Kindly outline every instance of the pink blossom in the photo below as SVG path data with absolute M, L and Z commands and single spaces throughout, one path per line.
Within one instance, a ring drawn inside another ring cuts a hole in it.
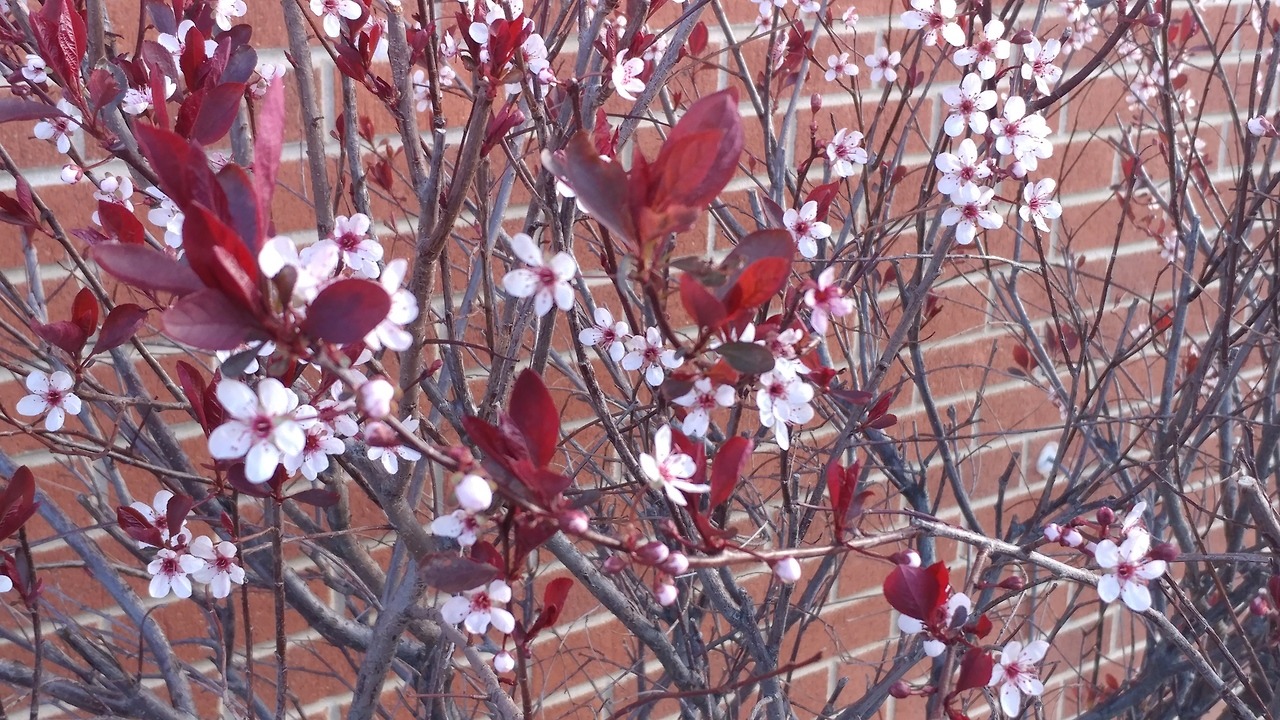
M 17 413 L 28 416 L 45 415 L 45 429 L 49 432 L 56 432 L 62 428 L 67 415 L 77 415 L 81 412 L 82 404 L 80 398 L 71 391 L 75 383 L 71 375 L 63 371 L 55 371 L 51 375 L 34 369 L 26 378 L 25 385 L 30 394 L 20 399 L 16 405 Z
M 628 371 L 642 370 L 647 384 L 654 387 L 660 385 L 665 377 L 665 369 L 673 369 L 683 365 L 683 360 L 677 357 L 675 351 L 664 347 L 662 336 L 658 328 L 652 327 L 647 329 L 644 335 L 635 335 L 627 340 L 627 353 L 620 362 L 621 367 Z
M 322 24 L 326 35 L 331 38 L 338 38 L 341 33 L 343 19 L 350 20 L 357 20 L 362 15 L 362 6 L 354 0 L 310 0 L 310 9 L 314 14 L 322 19 Z
M 1041 44 L 1039 40 L 1033 38 L 1030 42 L 1023 47 L 1023 64 L 1021 68 L 1021 76 L 1027 80 L 1034 80 L 1038 92 L 1043 95 L 1047 95 L 1052 91 L 1052 87 L 1061 79 L 1062 69 L 1052 64 L 1061 50 L 1061 43 L 1055 39 L 1050 39 Z
M 641 453 L 639 459 L 641 468 L 651 487 L 662 490 L 673 503 L 684 507 L 687 503 L 684 493 L 707 493 L 710 489 L 709 485 L 690 482 L 697 470 L 692 457 L 673 448 L 671 430 L 669 426 L 664 425 L 654 435 L 654 454 Z
M 541 251 L 531 237 L 523 233 L 518 233 L 510 237 L 509 243 L 513 252 L 530 267 L 510 270 L 503 278 L 503 287 L 512 296 L 522 298 L 535 297 L 535 313 L 540 317 L 545 315 L 555 306 L 566 312 L 573 307 L 573 290 L 570 283 L 578 272 L 577 262 L 566 252 L 558 252 L 549 262 L 545 260 Z
M 840 128 L 826 147 L 826 155 L 834 173 L 839 177 L 850 177 L 857 172 L 855 165 L 866 165 L 868 161 L 867 151 L 861 145 L 864 136 L 861 132 Z
M 1017 641 L 1010 641 L 1000 653 L 1000 660 L 993 668 L 989 686 L 1000 686 L 999 692 L 1001 708 L 1006 717 L 1014 718 L 1021 712 L 1022 695 L 1038 697 L 1042 694 L 1044 687 L 1038 676 L 1037 667 L 1043 660 L 1049 647 L 1048 643 L 1041 639 L 1024 645 Z
M 1061 216 L 1062 212 L 1061 205 L 1053 199 L 1056 188 L 1056 182 L 1050 178 L 1044 178 L 1037 182 L 1027 184 L 1023 190 L 1024 205 L 1019 208 L 1019 214 L 1023 221 L 1032 221 L 1038 229 L 1044 232 L 1048 232 L 1050 228 L 1048 222 Z
M 994 196 L 994 190 L 989 188 L 981 189 L 971 183 L 960 187 L 952 197 L 953 207 L 947 209 L 942 216 L 942 223 L 947 226 L 956 226 L 956 242 L 961 245 L 968 245 L 973 243 L 980 228 L 989 229 L 999 229 L 1003 224 L 1003 218 L 998 214 L 986 208 Z
M 780 582 L 787 584 L 793 584 L 799 581 L 802 576 L 802 570 L 800 565 L 796 558 L 789 556 L 775 562 L 772 567 L 773 572 Z
M 815 333 L 822 335 L 826 333 L 829 325 L 829 318 L 834 317 L 838 318 L 852 313 L 854 308 L 853 300 L 844 297 L 844 290 L 835 284 L 835 267 L 828 267 L 820 273 L 818 280 L 804 292 L 804 303 L 811 309 L 810 321 Z
M 626 351 L 626 341 L 630 335 L 629 328 L 626 322 L 622 321 L 615 322 L 612 315 L 607 308 L 597 307 L 594 313 L 595 324 L 580 331 L 579 339 L 585 346 L 592 347 L 598 346 L 607 353 L 614 362 L 619 362 L 623 357 Z
M 701 437 L 706 435 L 710 420 L 710 412 L 717 407 L 732 407 L 737 399 L 733 387 L 722 384 L 713 388 L 712 381 L 706 377 L 698 379 L 688 393 L 675 399 L 674 403 L 690 409 L 682 422 L 681 430 L 690 437 Z
M 159 530 L 162 541 L 168 543 L 172 539 L 177 547 L 186 546 L 191 540 L 192 534 L 187 527 L 185 519 L 176 535 L 171 535 L 168 523 L 168 506 L 175 494 L 167 490 L 161 490 L 154 495 L 151 505 L 141 502 L 132 502 L 130 508 L 137 512 Z M 139 547 L 149 547 L 149 544 L 139 541 Z
M 789 209 L 784 212 L 783 219 L 784 225 L 796 241 L 799 252 L 806 258 L 817 257 L 817 240 L 829 238 L 833 230 L 829 224 L 816 220 L 818 206 L 816 201 L 810 200 L 803 205 L 799 210 Z M 865 150 L 862 155 L 865 159 Z
M 611 77 L 612 83 L 620 96 L 631 101 L 636 101 L 635 95 L 645 90 L 645 83 L 639 77 L 644 71 L 644 61 L 640 58 L 627 59 L 627 50 L 620 51 L 614 61 Z
M 851 77 L 855 76 L 859 73 L 859 69 L 857 65 L 850 61 L 850 56 L 848 52 L 838 55 L 829 55 L 827 62 L 828 67 L 823 76 L 827 82 L 833 82 L 837 80 L 841 77 Z
M 511 612 L 498 606 L 511 600 L 511 588 L 503 580 L 494 580 L 486 586 L 470 590 L 453 596 L 441 606 L 440 611 L 444 620 L 452 624 L 462 623 L 468 632 L 478 635 L 484 634 L 491 625 L 500 632 L 508 634 L 514 630 L 515 620 Z
M 976 186 L 977 182 L 991 176 L 991 169 L 984 163 L 979 161 L 977 147 L 972 139 L 966 138 L 959 143 L 955 153 L 942 152 L 935 158 L 935 167 L 943 173 L 938 182 L 938 191 L 954 198 L 960 189 L 969 186 Z
M 998 61 L 1008 59 L 1011 47 L 1009 42 L 1001 38 L 1005 29 L 1004 24 L 998 19 L 993 18 L 982 28 L 977 31 L 972 45 L 956 51 L 952 58 L 958 67 L 967 67 L 976 63 L 979 75 L 983 79 L 991 79 L 996 73 Z
M 211 457 L 223 460 L 245 459 L 245 476 L 252 483 L 262 483 L 271 478 L 277 466 L 288 457 L 302 452 L 305 446 L 305 426 L 294 416 L 300 406 L 297 395 L 273 377 L 258 382 L 256 391 L 242 382 L 224 379 L 217 386 L 216 395 L 230 419 L 210 433 L 208 442 Z
M 1124 603 L 1135 612 L 1144 612 L 1152 606 L 1151 594 L 1147 586 L 1149 582 L 1157 579 L 1167 571 L 1167 564 L 1164 560 L 1153 559 L 1148 556 L 1151 542 L 1149 533 L 1142 529 L 1134 527 L 1128 534 L 1125 540 L 1118 546 L 1110 539 L 1100 540 L 1093 555 L 1101 568 L 1112 570 L 1098 581 L 1098 591 L 1100 599 L 1107 604 L 1121 597 Z
M 202 535 L 192 543 L 190 549 L 191 556 L 203 561 L 204 567 L 191 571 L 192 578 L 199 582 L 207 584 L 214 598 L 225 598 L 230 594 L 232 584 L 243 585 L 245 577 L 245 571 L 236 561 L 237 548 L 233 543 L 226 541 L 219 542 L 215 545 L 211 538 Z
M 881 81 L 891 84 L 897 80 L 896 67 L 902 58 L 900 52 L 895 51 L 891 53 L 883 46 L 878 46 L 872 55 L 867 55 L 864 61 L 870 70 L 869 78 L 873 86 L 878 85 Z
M 149 593 L 152 598 L 159 599 L 166 597 L 171 593 L 180 598 L 189 598 L 192 593 L 192 586 L 189 575 L 203 568 L 206 564 L 199 558 L 186 553 L 180 554 L 171 549 L 163 548 L 158 551 L 152 561 L 148 564 L 147 569 L 152 576 L 149 586 Z
M 976 73 L 969 73 L 962 80 L 960 85 L 947 88 L 942 93 L 942 98 L 951 111 L 944 123 L 944 130 L 949 137 L 958 137 L 963 134 L 966 126 L 973 132 L 980 135 L 987 131 L 989 123 L 988 111 L 996 105 L 997 95 L 995 90 L 982 90 L 982 81 Z
M 965 42 L 965 34 L 956 21 L 956 0 L 916 0 L 912 0 L 911 5 L 913 9 L 901 14 L 901 22 L 907 29 L 924 30 L 924 45 L 933 46 L 938 44 L 939 34 L 948 43 L 956 47 L 962 47 Z

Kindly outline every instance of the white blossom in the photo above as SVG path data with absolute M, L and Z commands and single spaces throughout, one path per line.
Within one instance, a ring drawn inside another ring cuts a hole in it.
M 614 362 L 621 361 L 626 351 L 626 341 L 630 335 L 629 327 L 625 321 L 619 321 L 615 322 L 609 310 L 603 307 L 597 307 L 594 313 L 594 325 L 582 329 L 579 334 L 579 339 L 585 346 L 592 347 L 598 346 L 605 351 Z
M 673 503 L 683 507 L 688 503 L 683 493 L 707 493 L 710 489 L 709 485 L 690 482 L 697 470 L 693 457 L 672 448 L 672 436 L 670 426 L 664 425 L 654 435 L 654 454 L 641 453 L 639 459 L 641 468 L 651 487 L 662 490 Z
M 962 80 L 960 85 L 947 88 L 942 92 L 943 102 L 948 106 L 950 113 L 944 123 L 944 130 L 949 137 L 958 137 L 963 134 L 966 126 L 973 132 L 980 135 L 987 131 L 989 123 L 988 111 L 996 105 L 997 95 L 994 90 L 982 90 L 982 79 L 976 73 L 969 73 Z
M 827 158 L 835 175 L 842 178 L 849 177 L 857 172 L 855 165 L 866 165 L 868 161 L 867 151 L 861 145 L 864 136 L 861 132 L 840 128 L 826 147 Z
M 869 77 L 873 87 L 881 82 L 885 82 L 891 84 L 895 82 L 897 78 L 896 68 L 901 60 L 901 53 L 897 51 L 890 53 L 886 47 L 878 46 L 872 54 L 865 57 L 864 61 L 870 71 Z
M 367 452 L 369 459 L 380 462 L 385 470 L 390 474 L 398 472 L 400 459 L 412 462 L 421 458 L 421 454 L 418 450 L 403 444 L 399 444 L 389 447 L 369 446 Z M 409 418 L 402 421 L 404 428 L 411 433 L 415 433 L 420 423 L 419 418 Z
M 663 339 L 659 330 L 655 327 L 649 327 L 643 335 L 635 335 L 627 340 L 627 352 L 620 362 L 622 368 L 629 371 L 642 370 L 646 381 L 650 386 L 659 386 L 665 378 L 665 370 L 680 367 L 684 361 L 677 357 L 675 351 L 664 347 Z
M 224 598 L 229 595 L 233 584 L 244 585 L 245 572 L 235 559 L 237 552 L 236 546 L 228 541 L 222 541 L 215 544 L 212 539 L 206 536 L 200 536 L 190 545 L 190 554 L 202 561 L 204 566 L 191 572 L 192 578 L 209 586 L 209 590 L 215 598 Z
M 994 190 L 990 188 L 980 188 L 972 183 L 960 187 L 952 197 L 953 206 L 944 211 L 941 222 L 947 226 L 956 225 L 956 240 L 959 245 L 972 244 L 980 228 L 989 229 L 999 229 L 1003 224 L 1003 219 L 999 214 L 986 208 L 994 196 Z
M 907 29 L 924 30 L 924 44 L 929 47 L 938 44 L 939 35 L 948 43 L 956 47 L 963 47 L 965 40 L 965 34 L 955 19 L 956 13 L 956 0 L 916 0 L 912 0 L 911 5 L 913 9 L 901 14 L 901 22 Z
M 949 196 L 955 196 L 962 187 L 977 186 L 976 182 L 991 177 L 991 169 L 984 163 L 979 160 L 977 147 L 972 139 L 966 138 L 959 143 L 955 153 L 940 152 L 935 159 L 935 167 L 943 173 L 938 182 L 938 191 Z
M 201 559 L 186 553 L 180 554 L 168 548 L 163 548 L 158 551 L 152 561 L 148 564 L 147 569 L 152 576 L 149 586 L 149 593 L 152 598 L 158 599 L 166 597 L 171 593 L 180 598 L 189 598 L 193 592 L 189 575 L 203 568 L 206 564 Z
M 175 545 L 180 547 L 188 545 L 191 541 L 192 535 L 184 519 L 176 534 L 171 534 L 168 521 L 168 506 L 175 494 L 167 490 L 161 490 L 156 493 L 150 505 L 139 501 L 131 503 L 130 508 L 137 512 L 158 529 L 163 542 L 168 543 L 173 539 Z M 139 541 L 139 547 L 150 547 L 149 543 Z
M 402 286 L 408 267 L 408 261 L 403 258 L 396 258 L 386 264 L 379 277 L 379 282 L 391 298 L 391 306 L 386 317 L 366 336 L 364 341 L 367 348 L 373 352 L 384 348 L 399 352 L 407 350 L 412 342 L 412 336 L 404 327 L 416 319 L 420 311 L 415 297 L 412 292 Z
M 573 291 L 571 282 L 578 272 L 577 262 L 567 252 L 559 252 L 548 261 L 544 259 L 543 254 L 531 237 L 523 233 L 517 233 L 511 236 L 509 243 L 516 256 L 527 264 L 530 268 L 515 268 L 503 277 L 503 287 L 511 296 L 520 298 L 535 297 L 535 313 L 541 318 L 555 306 L 566 312 L 573 307 Z
M 820 335 L 825 334 L 829 326 L 829 317 L 842 317 L 853 312 L 854 306 L 852 299 L 844 297 L 844 291 L 835 282 L 835 267 L 829 267 L 822 271 L 814 285 L 805 290 L 804 301 L 811 311 L 810 320 L 814 332 Z
M 491 582 L 486 586 L 467 591 L 451 597 L 441 606 L 440 611 L 444 620 L 452 624 L 462 623 L 468 632 L 479 635 L 485 633 L 491 625 L 500 632 L 508 634 L 514 630 L 515 622 L 513 615 L 499 605 L 509 602 L 511 598 L 511 588 L 502 580 L 498 579 Z
M 1001 38 L 1005 30 L 1004 25 L 999 19 L 993 18 L 977 31 L 972 45 L 956 51 L 952 58 L 958 67 L 967 67 L 976 63 L 978 72 L 982 79 L 991 79 L 995 75 L 998 61 L 1008 59 L 1011 47 L 1009 42 Z
M 235 380 L 223 379 L 217 386 L 216 395 L 230 419 L 212 431 L 209 437 L 209 450 L 213 458 L 223 460 L 245 459 L 245 476 L 252 483 L 263 483 L 270 479 L 280 462 L 302 452 L 306 443 L 304 423 L 297 416 L 299 400 L 296 394 L 274 378 L 265 378 L 257 384 L 256 391 L 245 384 Z
M 814 395 L 813 388 L 796 376 L 776 368 L 760 376 L 760 386 L 757 392 L 756 403 L 760 418 L 760 425 L 773 429 L 779 448 L 785 450 L 789 449 L 789 425 L 803 425 L 814 417 L 814 412 L 810 404 Z
M 1035 171 L 1038 165 L 1038 160 L 1052 156 L 1052 146 L 1046 138 L 1049 133 L 1049 128 L 1043 117 L 1037 113 L 1026 115 L 1026 104 L 1023 98 L 1015 96 L 1006 101 L 1002 115 L 992 120 L 990 129 L 995 138 L 996 149 L 1002 155 L 1012 155 L 1025 171 Z
M 1048 95 L 1062 76 L 1062 69 L 1053 64 L 1061 49 L 1061 43 L 1055 39 L 1049 39 L 1042 44 L 1038 39 L 1032 38 L 1023 48 L 1023 64 L 1021 68 L 1021 76 L 1027 80 L 1034 80 L 1038 92 L 1042 95 Z
M 34 127 L 33 134 L 38 139 L 54 142 L 59 152 L 64 154 L 69 152 L 73 138 L 80 128 L 82 120 L 82 115 L 76 107 L 64 98 L 57 103 L 57 109 L 67 117 L 52 117 L 40 120 Z
M 33 84 L 40 85 L 48 82 L 47 66 L 43 58 L 37 54 L 26 54 L 25 58 L 25 62 L 21 70 L 22 76 Z
M 1152 606 L 1151 594 L 1147 586 L 1149 582 L 1157 579 L 1167 571 L 1166 561 L 1148 558 L 1151 542 L 1149 533 L 1140 528 L 1133 528 L 1119 547 L 1110 539 L 1104 539 L 1097 544 L 1094 555 L 1100 567 L 1111 571 L 1100 578 L 1098 585 L 1099 598 L 1104 602 L 1109 603 L 1119 598 L 1134 612 L 1144 612 Z
M 850 54 L 846 52 L 839 55 L 829 55 L 827 62 L 828 67 L 823 76 L 827 82 L 832 82 L 836 81 L 842 77 L 851 77 L 855 76 L 859 73 L 859 69 L 856 63 L 850 61 Z
M 221 30 L 226 31 L 231 29 L 232 18 L 243 17 L 247 12 L 246 3 L 242 0 L 209 0 L 208 4 L 216 24 Z
M 635 94 L 644 92 L 646 85 L 639 77 L 644 71 L 644 61 L 640 58 L 627 59 L 627 50 L 622 49 L 614 60 L 611 76 L 612 83 L 617 91 L 618 95 L 630 101 L 636 101 Z
M 310 9 L 317 16 L 322 18 L 322 24 L 326 35 L 331 38 L 338 38 L 341 33 L 343 19 L 350 20 L 356 20 L 362 15 L 362 9 L 359 3 L 354 0 L 310 0 Z
M 66 415 L 78 415 L 82 407 L 81 399 L 71 391 L 75 383 L 71 375 L 63 371 L 55 371 L 51 375 L 34 369 L 26 378 L 25 385 L 30 394 L 20 399 L 16 405 L 16 411 L 25 416 L 36 416 L 45 415 L 44 429 L 49 432 L 56 432 L 62 428 L 65 422 Z
M 322 240 L 302 251 L 301 256 L 305 263 L 309 253 L 313 252 L 325 243 L 333 243 L 341 250 L 343 262 L 352 270 L 355 277 L 370 279 L 378 278 L 380 271 L 377 263 L 382 260 L 384 252 L 383 247 L 376 238 L 370 236 L 371 219 L 360 212 L 349 217 L 339 216 L 334 219 L 334 228 L 328 239 Z
M 706 435 L 710 420 L 710 412 L 718 406 L 728 408 L 734 405 L 736 397 L 733 387 L 723 384 L 714 387 L 710 379 L 706 377 L 697 379 L 689 392 L 675 399 L 676 404 L 689 409 L 682 423 L 681 428 L 685 435 L 692 437 L 701 437 Z
M 1061 216 L 1062 210 L 1060 203 L 1053 199 L 1056 188 L 1056 182 L 1050 178 L 1044 178 L 1037 182 L 1027 184 L 1023 190 L 1024 205 L 1019 208 L 1019 214 L 1023 221 L 1032 221 L 1042 232 L 1048 232 L 1050 228 L 1048 222 Z
M 1038 697 L 1042 694 L 1044 687 L 1038 676 L 1037 666 L 1042 662 L 1049 647 L 1048 643 L 1041 639 L 1024 645 L 1017 641 L 1010 641 L 1000 653 L 1000 661 L 994 665 L 988 686 L 994 687 L 998 685 L 1001 709 L 1007 718 L 1017 717 L 1022 709 L 1022 695 Z
M 831 226 L 824 222 L 817 221 L 818 203 L 810 199 L 798 210 L 793 208 L 785 211 L 783 217 L 783 223 L 797 243 L 797 247 L 802 256 L 806 258 L 815 258 L 818 251 L 817 241 L 831 236 L 832 230 Z

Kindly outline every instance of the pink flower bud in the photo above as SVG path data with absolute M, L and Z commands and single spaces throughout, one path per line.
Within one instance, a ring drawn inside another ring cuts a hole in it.
M 1068 528 L 1063 534 L 1061 541 L 1063 545 L 1068 547 L 1077 548 L 1083 545 L 1085 541 L 1083 536 L 1076 528 Z
M 819 93 L 813 93 L 810 100 L 811 112 L 817 114 L 821 110 L 823 103 L 823 96 Z
M 1116 517 L 1114 510 L 1108 507 L 1100 507 L 1096 514 L 1096 520 L 1098 524 L 1104 528 L 1105 528 L 1115 523 Z
M 1034 37 L 1030 30 L 1024 29 L 1014 34 L 1010 39 L 1010 44 L 1021 45 L 1028 44 Z
M 488 482 L 483 478 L 474 474 L 467 474 L 455 487 L 454 492 L 460 507 L 470 513 L 476 513 L 488 510 L 492 503 L 493 494 Z
M 627 561 L 623 556 L 613 555 L 605 559 L 602 566 L 603 571 L 607 574 L 615 574 L 622 571 L 627 567 Z
M 503 651 L 495 655 L 493 661 L 494 670 L 500 674 L 510 673 L 515 667 L 515 659 L 507 652 Z
M 1250 603 L 1249 610 L 1253 615 L 1260 617 L 1266 617 L 1271 613 L 1272 609 L 1266 598 L 1262 595 L 1258 595 L 1253 598 Z
M 896 552 L 889 556 L 889 559 L 899 565 L 911 567 L 920 567 L 921 563 L 921 559 L 918 553 L 912 549 L 904 551 Z
M 1051 542 L 1060 542 L 1063 534 L 1063 529 L 1058 523 L 1051 523 L 1046 525 L 1043 531 L 1045 539 Z
M 893 697 L 899 699 L 905 699 L 909 697 L 913 694 L 911 686 L 903 680 L 898 680 L 891 685 L 889 689 L 889 694 Z
M 1024 589 L 1025 585 L 1025 581 L 1020 576 L 1010 576 L 1000 581 L 998 585 L 1000 588 L 1011 591 L 1020 591 Z
M 798 581 L 802 575 L 800 564 L 794 557 L 786 557 L 773 564 L 773 571 L 778 580 L 787 584 L 792 584 Z
M 379 419 L 384 418 L 391 413 L 391 404 L 396 390 L 386 378 L 378 377 L 365 382 L 358 388 L 357 399 L 359 410 L 370 418 Z
M 663 543 L 655 540 L 646 543 L 638 547 L 634 552 L 634 556 L 637 561 L 644 564 L 654 566 L 660 565 L 667 560 L 670 554 L 670 549 Z
M 1177 559 L 1179 555 L 1179 551 L 1177 547 L 1170 543 L 1157 543 L 1151 549 L 1149 553 L 1149 557 L 1167 562 L 1171 562 Z
M 400 439 L 398 433 L 385 423 L 378 421 L 374 421 L 365 424 L 361 434 L 367 444 L 374 447 L 395 447 L 400 445 Z
M 668 606 L 674 603 L 678 597 L 678 593 L 677 589 L 674 585 L 667 583 L 663 583 L 654 590 L 655 598 L 660 605 L 664 606 Z
M 588 531 L 589 527 L 589 519 L 586 513 L 580 510 L 574 509 L 569 509 L 561 512 L 558 519 L 561 529 L 566 532 L 571 534 L 580 535 Z
M 61 181 L 67 184 L 75 184 L 81 181 L 83 177 L 83 169 L 72 162 L 71 164 L 64 165 L 60 173 Z
M 674 552 L 668 558 L 661 566 L 661 570 L 666 573 L 673 576 L 685 573 L 689 567 L 689 562 L 688 558 L 684 553 Z
M 1144 16 L 1140 21 L 1140 23 L 1149 28 L 1158 28 L 1163 24 L 1164 18 L 1162 14 L 1153 12 Z

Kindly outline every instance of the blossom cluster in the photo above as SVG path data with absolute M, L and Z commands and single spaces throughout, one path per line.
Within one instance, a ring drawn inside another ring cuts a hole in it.
M 194 537 L 184 520 L 176 530 L 168 526 L 169 506 L 174 497 L 173 492 L 162 490 L 156 494 L 151 504 L 136 502 L 129 506 L 160 531 L 160 538 L 165 545 L 157 550 L 146 569 L 151 576 L 148 590 L 151 597 L 158 599 L 166 597 L 171 593 L 180 598 L 190 598 L 193 591 L 192 580 L 207 585 L 212 596 L 219 599 L 228 597 L 233 585 L 243 585 L 246 573 L 236 558 L 238 552 L 234 543 L 205 536 Z M 149 547 L 150 543 L 139 541 L 141 547 Z
M 1115 513 L 1109 508 L 1102 508 L 1094 521 L 1079 519 L 1066 526 L 1052 523 L 1045 527 L 1044 536 L 1048 540 L 1092 556 L 1099 567 L 1106 571 L 1098 581 L 1098 596 L 1105 604 L 1119 599 L 1134 612 L 1145 612 L 1153 606 L 1149 584 L 1161 578 L 1168 571 L 1168 563 L 1176 554 L 1168 544 L 1153 546 L 1152 537 L 1142 521 L 1148 505 L 1144 502 L 1137 502 L 1118 525 L 1115 521 Z M 1099 536 L 1096 541 L 1090 540 L 1081 532 L 1081 528 L 1095 528 Z M 1109 537 L 1114 530 L 1116 537 Z

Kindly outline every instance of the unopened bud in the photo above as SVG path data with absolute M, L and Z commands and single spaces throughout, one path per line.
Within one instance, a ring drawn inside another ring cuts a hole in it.
M 1003 589 L 1016 592 L 1023 590 L 1025 587 L 1025 581 L 1020 576 L 1010 576 L 1000 581 L 998 586 Z
M 1157 28 L 1164 24 L 1164 18 L 1162 14 L 1153 12 L 1146 15 L 1140 20 L 1141 24 L 1149 28 Z
M 1266 598 L 1261 595 L 1257 595 L 1251 600 L 1249 608 L 1250 613 L 1259 617 L 1265 617 L 1271 614 L 1272 609 Z
M 455 486 L 455 495 L 460 507 L 471 513 L 486 511 L 491 506 L 493 498 L 492 489 L 484 478 L 474 474 L 468 474 Z
M 589 519 L 586 513 L 580 510 L 574 509 L 570 509 L 561 512 L 558 518 L 561 529 L 571 534 L 580 535 L 587 532 L 589 528 Z
M 395 447 L 401 444 L 399 436 L 389 425 L 379 421 L 374 421 L 365 424 L 362 433 L 365 442 L 372 447 Z
M 656 588 L 654 592 L 655 598 L 660 605 L 664 606 L 668 606 L 674 603 L 678 597 L 678 593 L 677 589 L 674 585 L 667 583 L 663 583 Z
M 654 566 L 660 565 L 667 560 L 670 554 L 670 549 L 663 543 L 655 540 L 646 543 L 638 547 L 633 554 L 637 561 L 644 564 Z
M 1179 551 L 1177 547 L 1171 543 L 1158 543 L 1151 548 L 1149 555 L 1151 558 L 1167 562 L 1171 562 L 1175 560 L 1179 557 Z
M 1009 41 L 1011 44 L 1018 45 L 1024 45 L 1029 43 L 1035 38 L 1031 30 L 1023 29 L 1014 34 Z
M 786 557 L 773 564 L 773 571 L 776 577 L 782 582 L 788 584 L 792 584 L 798 581 L 802 576 L 802 571 L 799 562 L 793 557 Z
M 899 565 L 911 567 L 919 567 L 921 564 L 921 559 L 918 553 L 913 550 L 908 550 L 893 553 L 889 559 Z
M 494 670 L 501 675 L 512 671 L 515 666 L 515 659 L 507 652 L 503 651 L 494 656 L 493 663 Z
M 911 686 L 903 680 L 898 680 L 891 685 L 889 689 L 889 694 L 896 699 L 905 699 L 912 696 L 913 692 Z
M 1068 547 L 1077 548 L 1083 545 L 1085 541 L 1083 536 L 1076 528 L 1068 528 L 1063 533 L 1061 541 L 1063 545 Z
M 61 181 L 67 184 L 77 184 L 83 177 L 83 169 L 72 162 L 71 164 L 64 165 L 60 173 Z
M 812 93 L 810 100 L 811 113 L 817 114 L 821 109 L 823 105 L 823 97 L 821 93 Z
M 394 386 L 384 378 L 376 377 L 360 385 L 357 392 L 357 402 L 359 410 L 370 418 L 379 419 L 387 417 L 391 412 L 391 405 L 395 392 Z
M 615 574 L 620 572 L 627 567 L 627 561 L 623 556 L 613 555 L 604 560 L 602 566 L 603 571 L 607 574 Z
M 668 558 L 662 565 L 660 569 L 667 574 L 675 576 L 685 573 L 689 567 L 689 559 L 684 553 L 674 552 Z
M 1115 511 L 1106 506 L 1099 508 L 1096 514 L 1096 520 L 1099 525 L 1104 528 L 1108 527 L 1114 523 L 1116 519 Z
M 1062 538 L 1063 530 L 1059 524 L 1055 523 L 1051 523 L 1046 525 L 1043 531 L 1045 539 L 1051 542 L 1060 542 Z

